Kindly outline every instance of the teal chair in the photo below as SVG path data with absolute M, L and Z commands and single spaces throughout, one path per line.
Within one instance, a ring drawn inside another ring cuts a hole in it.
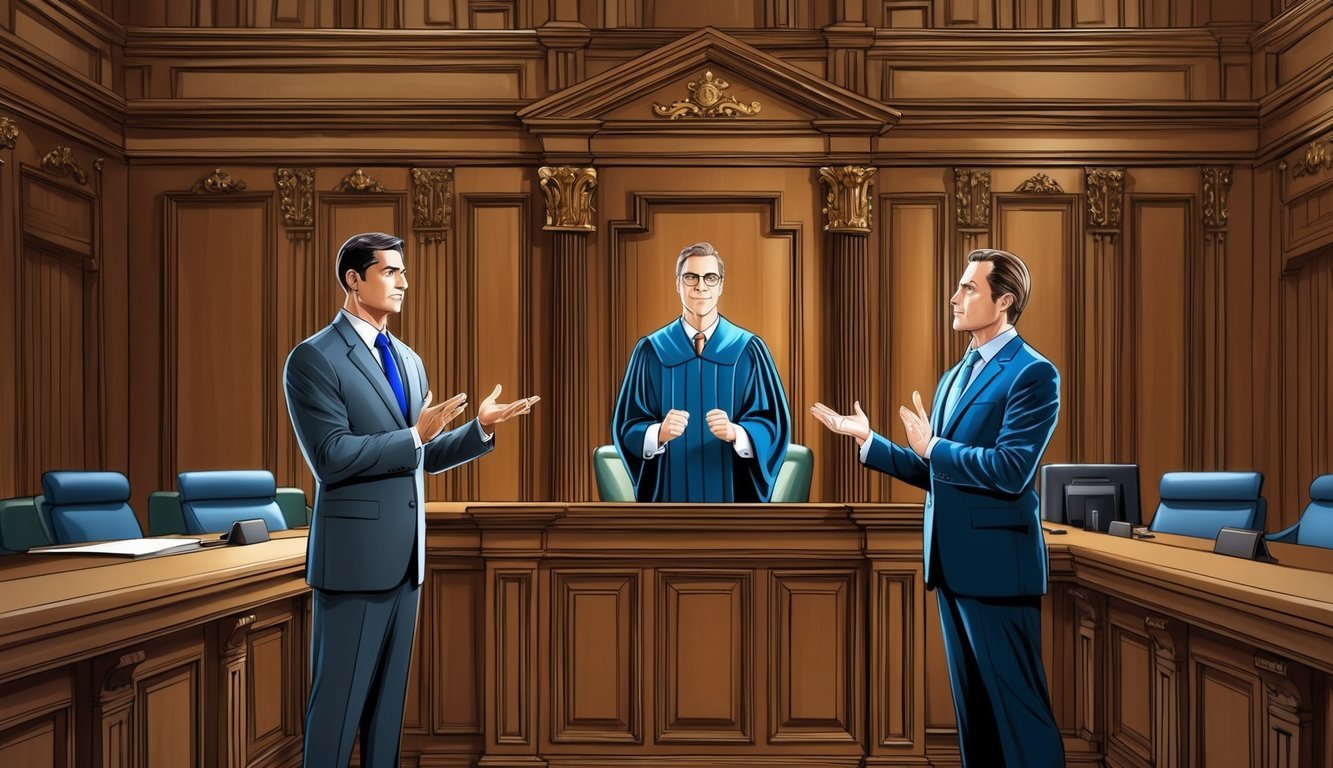
M 275 495 L 275 499 L 288 528 L 306 527 L 310 525 L 311 511 L 306 502 L 306 496 L 303 489 L 294 487 L 277 487 Z
M 53 540 L 40 515 L 35 498 L 25 497 L 0 500 L 0 554 L 11 554 L 25 551 L 31 547 L 53 545 Z
M 797 444 L 789 444 L 784 462 L 776 479 L 771 501 L 775 503 L 808 503 L 813 470 L 813 455 L 808 447 Z M 622 460 L 614 445 L 603 445 L 594 450 L 594 471 L 600 500 L 607 502 L 635 502 L 632 483 Z
M 154 536 L 174 534 L 185 534 L 187 530 L 180 499 L 180 494 L 175 491 L 153 491 L 148 498 L 148 513 L 149 533 Z

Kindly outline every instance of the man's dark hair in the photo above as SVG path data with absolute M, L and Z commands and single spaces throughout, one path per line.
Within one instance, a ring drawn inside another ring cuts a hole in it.
M 1016 324 L 1027 304 L 1031 293 L 1031 282 L 1030 273 L 1025 263 L 1016 254 L 996 249 L 978 249 L 969 253 L 967 258 L 969 262 L 992 262 L 992 269 L 987 278 L 993 301 L 997 302 L 1005 293 L 1014 295 L 1013 301 L 1007 311 L 1007 319 L 1010 324 Z
M 348 270 L 355 270 L 361 278 L 365 279 L 367 269 L 376 262 L 375 252 L 391 250 L 402 252 L 404 241 L 396 236 L 377 232 L 354 235 L 340 247 L 336 264 L 336 275 L 339 283 L 345 291 L 350 290 L 345 277 Z

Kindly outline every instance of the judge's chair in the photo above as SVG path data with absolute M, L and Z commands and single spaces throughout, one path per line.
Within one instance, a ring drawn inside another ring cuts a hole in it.
M 119 472 L 87 471 L 49 471 L 42 476 L 43 494 L 35 502 L 43 523 L 57 544 L 67 544 L 137 538 L 143 535 L 135 514 L 129 504 L 130 488 L 127 478 Z
M 1297 524 L 1267 537 L 1271 541 L 1289 543 L 1333 549 L 1333 473 L 1317 477 L 1311 484 L 1310 489 L 1311 502 L 1306 508 Z
M 813 470 L 813 455 L 808 447 L 797 444 L 789 444 L 784 462 L 775 481 L 771 503 L 808 503 Z M 606 502 L 634 502 L 635 498 L 630 477 L 614 445 L 603 445 L 594 450 L 594 466 L 599 498 Z
M 1160 503 L 1150 525 L 1150 531 L 1214 539 L 1223 526 L 1263 531 L 1266 517 L 1266 501 L 1260 493 L 1263 477 L 1259 472 L 1174 472 L 1164 474 L 1160 482 Z
M 0 555 L 24 552 L 30 547 L 47 546 L 54 543 L 36 507 L 35 499 L 31 497 L 0 499 Z
M 200 471 L 179 473 L 178 478 L 181 506 L 187 532 L 192 534 L 227 532 L 235 521 L 258 518 L 263 519 L 269 531 L 286 530 L 288 526 L 276 499 L 276 484 L 272 473 L 266 470 L 239 470 L 235 471 Z

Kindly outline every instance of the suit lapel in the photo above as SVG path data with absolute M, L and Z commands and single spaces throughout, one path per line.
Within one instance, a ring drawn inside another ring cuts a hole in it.
M 965 410 L 984 392 L 1000 374 L 1022 345 L 1021 337 L 1015 336 L 985 365 L 977 378 L 960 397 L 953 410 L 942 434 L 947 435 L 952 434 Z
M 943 412 L 947 404 L 948 393 L 952 388 L 954 380 L 960 373 L 962 366 L 961 360 L 951 371 L 942 378 L 936 392 L 931 411 L 932 434 L 943 436 L 942 422 L 943 418 Z
M 340 317 L 334 323 L 348 344 L 348 357 L 353 364 L 365 377 L 373 389 L 377 392 L 397 423 L 403 428 L 407 427 L 395 396 L 389 385 L 383 370 L 376 361 L 368 348 L 348 322 Z

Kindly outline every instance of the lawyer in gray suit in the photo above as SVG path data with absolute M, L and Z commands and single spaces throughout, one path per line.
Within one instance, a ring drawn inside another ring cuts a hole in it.
M 387 332 L 387 316 L 400 312 L 407 285 L 400 238 L 377 232 L 351 237 L 339 251 L 336 274 L 347 296 L 341 311 L 326 328 L 297 345 L 289 355 L 283 376 L 286 398 L 296 436 L 317 483 L 307 554 L 307 580 L 312 588 L 312 685 L 305 727 L 304 765 L 308 768 L 343 768 L 348 765 L 354 739 L 360 731 L 362 767 L 396 768 L 406 685 L 425 558 L 424 470 L 437 473 L 479 457 L 495 447 L 489 427 L 529 411 L 538 397 L 498 405 L 499 386 L 480 406 L 475 420 L 445 433 L 442 427 L 466 408 L 466 393 L 433 407 L 424 364 L 412 350 Z

